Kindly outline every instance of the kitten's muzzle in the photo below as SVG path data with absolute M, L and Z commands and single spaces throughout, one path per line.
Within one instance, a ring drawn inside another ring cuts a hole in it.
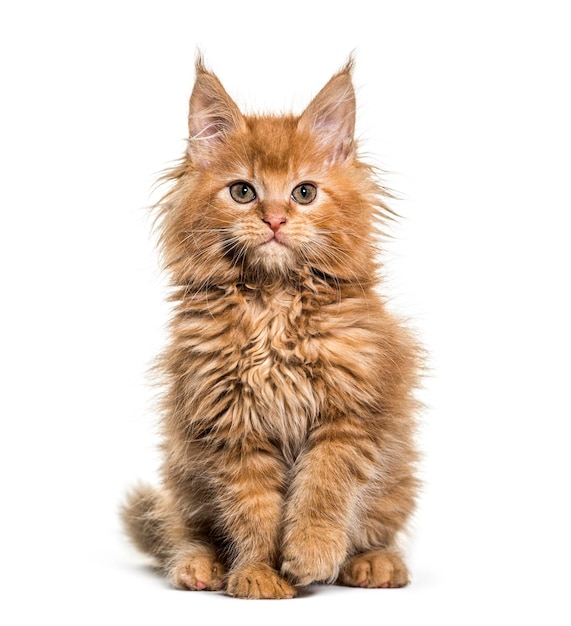
M 271 214 L 273 215 L 265 215 L 262 219 L 276 235 L 277 231 L 278 232 L 282 225 L 283 225 L 287 222 L 287 218 L 283 215 Z

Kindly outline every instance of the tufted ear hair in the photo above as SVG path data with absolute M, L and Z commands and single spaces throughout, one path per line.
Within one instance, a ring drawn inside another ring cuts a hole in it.
M 195 156 L 204 164 L 208 164 L 212 158 L 214 152 L 219 145 L 224 142 L 228 135 L 245 126 L 245 120 L 237 106 L 227 93 L 217 77 L 205 68 L 202 56 L 198 55 L 196 62 L 196 78 L 193 90 L 190 98 L 188 122 L 189 130 L 189 153 L 191 158 Z
M 298 123 L 298 129 L 303 132 L 308 132 L 313 135 L 329 154 L 329 162 L 342 162 L 354 155 L 355 148 L 354 140 L 356 105 L 356 99 L 351 77 L 353 65 L 352 57 L 342 70 L 333 76 L 312 101 L 300 117 Z

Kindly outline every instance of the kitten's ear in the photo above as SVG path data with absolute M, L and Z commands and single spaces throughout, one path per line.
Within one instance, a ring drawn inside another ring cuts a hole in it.
M 341 162 L 346 160 L 354 154 L 354 138 L 356 103 L 355 94 L 351 78 L 353 63 L 352 58 L 341 71 L 334 75 L 313 100 L 302 114 L 298 122 L 298 127 L 301 131 L 310 132 L 329 153 L 329 161 L 334 162 Z
M 202 57 L 198 56 L 196 63 L 196 78 L 189 105 L 189 153 L 192 157 L 196 155 L 201 162 L 208 164 L 214 152 L 230 133 L 245 126 L 244 118 L 237 106 L 227 93 L 217 77 L 205 68 Z

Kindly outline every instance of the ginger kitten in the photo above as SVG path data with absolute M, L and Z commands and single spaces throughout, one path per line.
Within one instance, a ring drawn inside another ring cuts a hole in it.
M 299 587 L 318 581 L 363 587 L 401 587 L 410 579 L 395 541 L 413 512 L 416 491 L 414 435 L 415 389 L 420 362 L 418 348 L 400 322 L 389 313 L 377 291 L 377 226 L 388 210 L 372 168 L 358 159 L 354 137 L 355 101 L 350 62 L 328 82 L 300 116 L 243 115 L 214 75 L 197 59 L 196 80 L 190 100 L 188 153 L 171 173 L 172 186 L 159 206 L 160 239 L 165 266 L 173 282 L 175 306 L 169 342 L 159 366 L 165 386 L 162 421 L 162 486 L 134 488 L 123 508 L 123 519 L 134 544 L 154 558 L 176 588 L 195 590 L 225 590 L 229 595 L 246 598 L 292 598 Z

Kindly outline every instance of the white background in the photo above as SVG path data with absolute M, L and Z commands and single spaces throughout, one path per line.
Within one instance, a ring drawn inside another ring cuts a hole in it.
M 569 459 L 570 377 L 569 232 L 571 152 L 570 37 L 565 1 L 305 1 L 69 2 L 3 2 L 0 12 L 0 92 L 1 450 L 0 616 L 4 624 L 194 624 L 248 618 L 252 624 L 298 622 L 312 613 L 322 623 L 445 624 L 569 623 Z M 175 592 L 150 571 L 122 537 L 116 510 L 126 488 L 138 479 L 155 480 L 158 463 L 154 393 L 146 372 L 164 342 L 166 282 L 158 269 L 147 208 L 156 174 L 182 154 L 197 46 L 239 104 L 250 110 L 300 110 L 355 49 L 359 112 L 358 131 L 364 150 L 387 171 L 386 182 L 402 196 L 393 206 L 402 216 L 387 247 L 387 287 L 395 309 L 409 317 L 431 354 L 420 440 L 425 487 L 407 551 L 414 581 L 405 591 L 361 590 L 316 586 L 292 602 L 244 602 L 218 594 Z

